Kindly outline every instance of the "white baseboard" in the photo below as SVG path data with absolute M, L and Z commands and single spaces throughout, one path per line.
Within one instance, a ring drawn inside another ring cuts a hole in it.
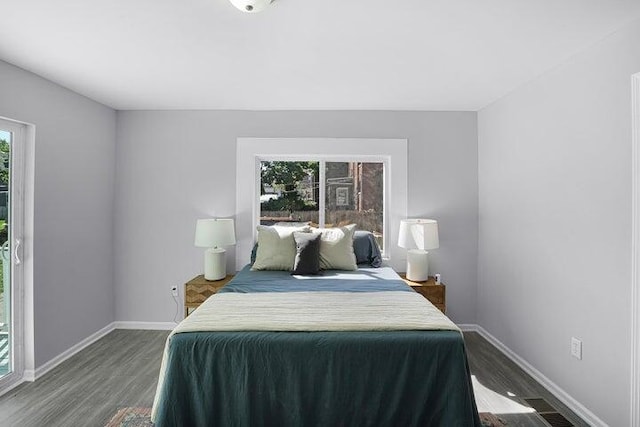
M 114 329 L 128 329 L 151 330 L 173 330 L 177 325 L 177 323 L 171 322 L 151 322 L 129 321 L 118 321 L 114 322 Z
M 608 427 L 608 425 L 556 384 L 525 360 L 492 335 L 481 326 L 474 324 L 460 324 L 459 327 L 464 331 L 470 331 L 478 333 L 489 342 L 498 349 L 527 373 L 543 386 L 565 405 L 590 425 L 596 427 Z
M 23 379 L 26 381 L 34 381 L 42 376 L 54 368 L 58 365 L 77 353 L 95 342 L 107 334 L 115 329 L 114 323 L 111 323 L 76 344 L 57 356 L 33 370 L 25 370 L 23 374 Z
M 478 332 L 478 330 L 479 326 L 475 324 L 457 324 L 458 327 L 463 331 Z

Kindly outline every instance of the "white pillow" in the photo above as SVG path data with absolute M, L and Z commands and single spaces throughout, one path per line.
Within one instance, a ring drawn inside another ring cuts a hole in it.
M 311 231 L 309 226 L 297 227 L 265 226 L 257 225 L 258 235 L 258 246 L 256 254 L 256 258 L 251 270 L 277 270 L 292 271 L 296 254 L 296 245 L 293 236 L 293 231 Z
M 353 236 L 356 228 L 356 224 L 351 224 L 346 226 L 333 228 L 317 229 L 322 232 L 320 247 L 320 265 L 321 269 L 350 270 L 357 270 L 357 262 L 353 247 Z

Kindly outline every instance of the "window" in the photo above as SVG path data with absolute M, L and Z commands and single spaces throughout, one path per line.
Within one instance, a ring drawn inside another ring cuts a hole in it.
M 272 183 L 263 189 L 261 179 L 263 162 L 317 162 L 317 188 L 303 181 L 310 179 L 303 175 L 299 187 L 297 179 L 289 183 L 300 192 L 305 202 L 317 204 L 317 220 L 313 223 L 329 225 L 340 220 L 339 215 L 346 215 L 345 211 L 358 210 L 376 212 L 376 208 L 370 206 L 355 190 L 357 184 L 358 193 L 368 191 L 364 186 L 370 179 L 360 179 L 360 169 L 366 178 L 368 164 L 383 170 L 375 175 L 383 184 L 377 188 L 382 190 L 382 212 L 377 213 L 379 219 L 375 229 L 353 220 L 362 228 L 377 232 L 381 220 L 382 225 L 379 242 L 387 265 L 400 271 L 406 266 L 406 251 L 397 246 L 400 220 L 407 217 L 407 139 L 347 138 L 238 138 L 236 156 L 236 244 L 235 248 L 236 268 L 240 269 L 249 262 L 251 252 L 257 237 L 256 227 L 260 222 L 262 211 L 262 201 L 279 197 L 279 191 L 286 193 L 287 188 Z M 342 183 L 332 178 L 349 178 L 349 169 L 344 175 L 334 176 L 327 172 L 327 166 L 331 169 L 333 163 L 353 165 L 351 172 L 352 183 Z M 289 217 L 289 211 L 275 210 L 276 217 Z M 230 212 L 215 212 L 215 216 L 229 216 Z M 307 207 L 306 215 L 311 215 L 312 207 Z M 311 187 L 316 194 L 311 196 Z
M 260 161 L 260 225 L 272 225 L 279 222 L 310 222 L 316 226 L 320 225 L 319 174 L 320 161 Z
M 260 160 L 260 223 L 265 226 L 281 222 L 310 222 L 313 226 L 328 227 L 356 224 L 356 229 L 369 231 L 373 233 L 380 248 L 384 249 L 384 161 L 331 161 L 321 160 L 313 161 Z

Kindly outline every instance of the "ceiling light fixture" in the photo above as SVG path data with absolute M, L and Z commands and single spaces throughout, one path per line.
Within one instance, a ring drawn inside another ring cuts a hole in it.
M 273 0 L 230 0 L 231 4 L 232 4 L 238 9 L 244 12 L 249 13 L 256 13 L 261 11 L 265 9 L 268 5 L 272 3 Z

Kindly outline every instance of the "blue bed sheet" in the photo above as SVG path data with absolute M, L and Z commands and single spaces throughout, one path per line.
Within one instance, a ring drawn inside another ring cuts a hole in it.
M 362 268 L 355 271 L 346 271 L 326 270 L 322 275 L 306 276 L 293 276 L 287 271 L 251 271 L 249 266 L 245 266 L 228 284 L 218 291 L 219 293 L 230 292 L 249 293 L 258 292 L 293 292 L 306 291 L 310 292 L 319 291 L 354 292 L 401 291 L 413 292 L 413 289 L 409 286 L 389 267 L 373 268 Z

